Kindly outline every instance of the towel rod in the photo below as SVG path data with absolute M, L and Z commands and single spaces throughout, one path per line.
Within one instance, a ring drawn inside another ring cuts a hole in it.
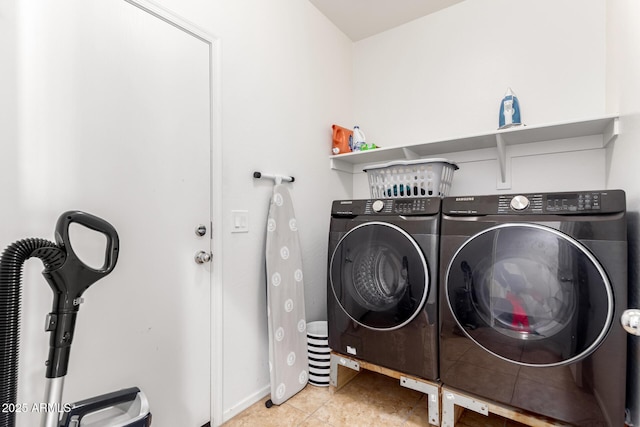
M 281 183 L 282 181 L 293 182 L 295 181 L 295 178 L 292 176 L 281 175 L 277 174 L 273 174 L 263 173 L 257 171 L 253 173 L 253 177 L 258 179 L 261 178 L 273 179 L 277 184 Z

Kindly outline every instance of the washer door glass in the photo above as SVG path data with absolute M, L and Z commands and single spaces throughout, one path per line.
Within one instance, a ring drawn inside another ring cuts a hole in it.
M 404 326 L 416 316 L 425 302 L 429 287 L 428 280 L 429 275 L 426 260 L 420 248 L 413 238 L 402 229 L 392 224 L 381 222 L 368 222 L 354 228 L 342 237 L 332 255 L 330 263 L 330 283 L 336 299 L 346 314 L 359 324 L 372 329 L 394 329 Z
M 470 338 L 486 350 L 506 360 L 529 366 L 553 366 L 571 363 L 586 356 L 596 349 L 608 332 L 613 316 L 613 297 L 610 283 L 603 269 L 589 250 L 576 240 L 557 230 L 534 224 L 504 224 L 484 231 L 468 239 L 453 257 L 446 274 L 446 288 L 448 304 L 460 329 Z

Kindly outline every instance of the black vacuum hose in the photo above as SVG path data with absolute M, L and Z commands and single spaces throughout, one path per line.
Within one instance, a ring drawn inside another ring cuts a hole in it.
M 17 241 L 5 249 L 0 258 L 0 385 L 0 403 L 5 410 L 0 411 L 0 427 L 13 427 L 15 423 L 15 413 L 9 405 L 16 404 L 18 377 L 19 335 L 21 296 L 21 279 L 24 261 L 32 257 L 36 257 L 42 260 L 46 270 L 52 270 L 64 264 L 66 255 L 55 243 L 43 239 L 31 238 Z

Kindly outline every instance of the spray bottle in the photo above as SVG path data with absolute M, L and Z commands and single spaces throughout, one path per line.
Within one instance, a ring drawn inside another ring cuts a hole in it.
M 519 103 L 518 99 L 512 91 L 509 87 L 501 103 L 499 117 L 499 129 L 503 129 L 522 124 Z

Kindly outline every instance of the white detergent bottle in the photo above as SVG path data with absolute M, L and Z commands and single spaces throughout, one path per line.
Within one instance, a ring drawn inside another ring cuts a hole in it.
M 352 151 L 360 151 L 365 147 L 366 147 L 365 135 L 363 131 L 358 127 L 360 126 L 354 126 L 353 135 L 353 142 Z

